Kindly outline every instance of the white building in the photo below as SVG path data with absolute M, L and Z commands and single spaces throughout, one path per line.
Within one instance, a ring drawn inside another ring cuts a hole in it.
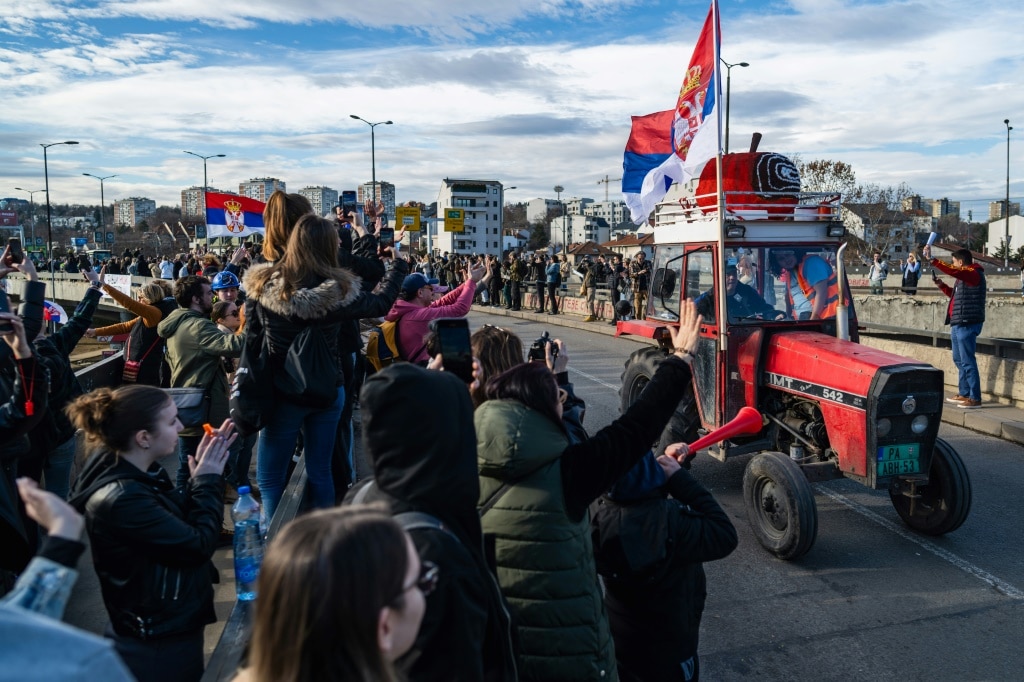
M 553 219 L 551 223 L 550 236 L 550 245 L 561 253 L 564 249 L 563 234 L 563 223 L 565 227 L 565 238 L 570 245 L 579 244 L 590 241 L 599 244 L 610 240 L 610 227 L 604 219 L 586 215 L 568 214 L 565 218 L 559 217 Z
M 1006 234 L 1006 220 L 1001 219 L 989 222 L 988 240 L 986 244 L 986 254 L 992 255 L 999 251 Z M 1017 215 L 1011 215 L 1009 221 L 1009 232 L 1011 253 L 1015 253 L 1024 243 L 1024 217 Z
M 375 202 L 379 201 L 383 202 L 386 213 L 389 219 L 389 224 L 394 225 L 394 220 L 396 204 L 395 195 L 395 186 L 391 183 L 383 181 L 376 181 L 376 190 L 375 192 L 373 182 L 367 182 L 357 187 L 357 200 L 360 206 L 364 205 L 366 200 L 373 195 Z
M 333 217 L 333 207 L 339 203 L 339 192 L 330 188 L 323 186 L 308 186 L 299 191 L 299 194 L 309 200 L 316 215 Z
M 262 202 L 266 202 L 274 191 L 279 190 L 283 192 L 287 191 L 285 182 L 276 178 L 254 178 L 244 182 L 240 183 L 238 193 L 242 196 L 248 197 Z
M 562 201 L 565 205 L 565 210 L 568 215 L 586 215 L 586 209 L 595 202 L 590 198 L 582 198 L 574 197 Z
M 502 232 L 504 191 L 502 183 L 495 180 L 451 179 L 445 178 L 442 183 L 438 199 L 438 211 L 437 232 L 433 247 L 443 252 L 466 254 L 488 254 L 500 256 L 502 249 Z M 452 232 L 450 223 L 446 230 L 445 209 L 460 208 L 464 210 L 464 231 Z
M 141 222 L 157 211 L 155 201 L 147 198 L 131 197 L 114 202 L 113 208 L 114 220 L 114 224 L 120 226 L 128 226 L 134 228 Z
M 205 219 L 205 198 L 202 186 L 193 186 L 181 191 L 181 200 L 182 214 L 183 218 L 201 218 Z M 213 193 L 223 193 L 225 191 L 210 187 L 207 191 Z M 234 192 L 226 192 L 230 194 L 234 194 Z
M 526 219 L 529 224 L 532 224 L 545 221 L 549 211 L 552 210 L 560 211 L 560 205 L 558 200 L 537 198 L 529 201 L 526 208 Z
M 624 201 L 604 201 L 591 203 L 584 208 L 584 215 L 604 219 L 613 230 L 627 225 L 635 228 L 630 219 L 630 213 Z

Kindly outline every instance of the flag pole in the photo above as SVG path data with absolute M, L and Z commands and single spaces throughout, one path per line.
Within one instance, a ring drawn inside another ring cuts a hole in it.
M 720 333 L 719 338 L 720 351 L 725 352 L 728 346 L 727 327 L 727 309 L 725 289 L 725 228 L 726 206 L 723 185 L 723 173 L 722 114 L 723 104 L 721 96 L 720 22 L 718 0 L 712 0 L 714 60 L 713 73 L 716 120 L 717 143 L 716 160 L 717 211 L 718 219 L 718 264 L 719 278 L 717 304 Z

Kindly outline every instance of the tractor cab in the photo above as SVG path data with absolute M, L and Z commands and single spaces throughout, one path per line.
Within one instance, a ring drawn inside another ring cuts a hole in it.
M 971 498 L 970 482 L 959 454 L 937 436 L 943 403 L 943 373 L 926 363 L 858 344 L 856 317 L 844 272 L 839 196 L 799 192 L 799 185 L 765 190 L 792 175 L 780 155 L 725 155 L 722 165 L 742 180 L 742 188 L 724 192 L 721 217 L 717 187 L 706 193 L 706 174 L 686 187 L 675 186 L 657 210 L 654 232 L 655 254 L 645 317 L 618 322 L 617 332 L 655 338 L 660 346 L 635 351 L 625 365 L 620 396 L 623 410 L 637 398 L 672 344 L 666 328 L 678 323 L 681 301 L 693 299 L 703 319 L 692 367 L 693 381 L 656 446 L 691 441 L 732 421 L 744 407 L 757 409 L 763 420 L 760 431 L 728 438 L 705 452 L 716 459 L 753 454 L 744 477 L 744 493 L 752 526 L 760 542 L 779 557 L 793 560 L 812 548 L 818 519 L 810 483 L 846 477 L 873 489 L 887 489 L 901 518 L 914 529 L 933 536 L 957 529 L 967 517 Z

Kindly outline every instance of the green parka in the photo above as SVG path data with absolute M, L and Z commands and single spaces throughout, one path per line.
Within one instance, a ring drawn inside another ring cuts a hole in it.
M 171 387 L 205 387 L 210 397 L 210 408 L 209 423 L 219 425 L 229 417 L 227 376 L 221 364 L 221 358 L 237 358 L 241 354 L 244 336 L 224 334 L 208 317 L 190 309 L 178 308 L 159 323 L 157 330 L 159 335 L 167 340 L 166 359 L 171 372 Z M 201 436 L 203 432 L 201 427 L 182 430 L 181 436 Z

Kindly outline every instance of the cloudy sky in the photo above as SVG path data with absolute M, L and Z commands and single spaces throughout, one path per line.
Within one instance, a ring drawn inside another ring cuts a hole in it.
M 202 162 L 181 151 L 227 155 L 209 162 L 209 185 L 230 190 L 250 177 L 279 176 L 293 192 L 309 184 L 349 190 L 370 179 L 370 134 L 367 126 L 348 115 L 395 124 L 376 128 L 377 178 L 396 184 L 398 200 L 436 201 L 441 177 L 494 178 L 516 188 L 505 195 L 511 202 L 552 195 L 556 183 L 565 186 L 564 196 L 604 197 L 603 177 L 618 179 L 631 115 L 672 108 L 709 0 L 359 0 L 0 0 L 0 196 L 24 196 L 13 188 L 39 189 L 44 185 L 41 143 L 78 139 L 79 145 L 48 150 L 52 200 L 97 203 L 99 183 L 81 173 L 118 176 L 106 182 L 106 200 L 143 195 L 163 204 L 179 204 L 181 188 L 202 183 Z M 962 0 L 722 0 L 723 59 L 751 64 L 732 71 L 731 147 L 745 149 L 754 130 L 765 135 L 760 149 L 851 163 L 859 181 L 887 185 L 905 182 L 923 196 L 959 200 L 978 220 L 987 217 L 987 203 L 1005 195 L 1007 150 L 1005 118 L 1011 119 L 1011 196 L 1024 196 L 1024 4 L 978 0 L 968 10 Z M 621 196 L 618 182 L 611 183 L 611 197 Z

